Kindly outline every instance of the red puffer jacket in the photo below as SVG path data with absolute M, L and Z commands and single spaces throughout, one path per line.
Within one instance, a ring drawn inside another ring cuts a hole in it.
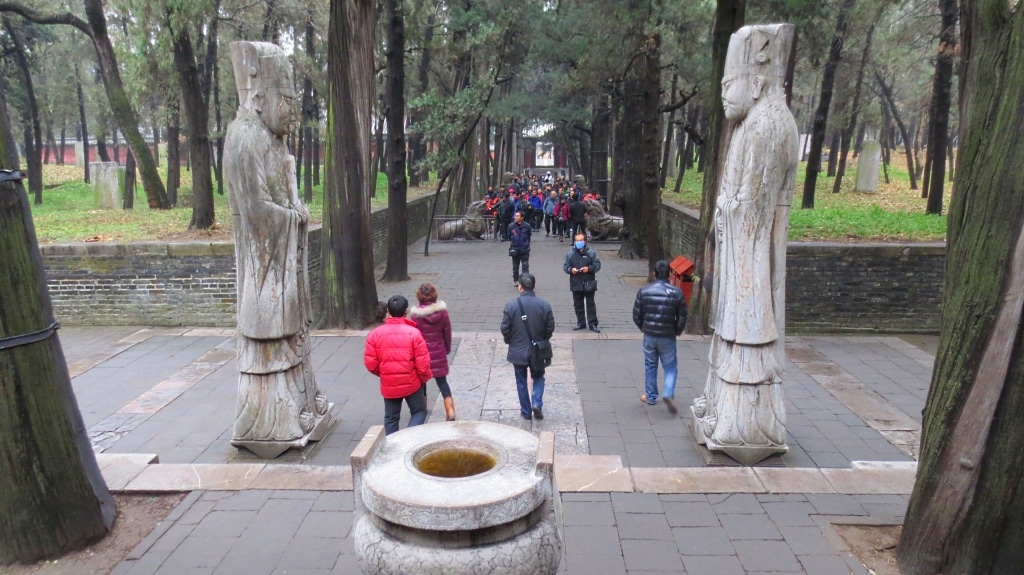
M 405 397 L 419 390 L 422 385 L 432 377 L 430 369 L 430 357 L 423 337 L 413 321 L 403 317 L 399 318 L 387 317 L 384 325 L 375 329 L 367 336 L 364 354 L 364 366 L 372 373 L 380 377 L 380 392 L 385 399 L 395 399 Z
M 410 309 L 409 315 L 423 335 L 430 355 L 430 367 L 433 377 L 446 377 L 449 371 L 447 356 L 451 350 L 451 344 L 452 334 L 450 318 L 443 301 L 438 301 L 432 304 L 422 305 Z

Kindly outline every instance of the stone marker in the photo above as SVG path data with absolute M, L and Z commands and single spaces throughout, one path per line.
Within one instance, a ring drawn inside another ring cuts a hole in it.
M 74 143 L 75 159 L 75 163 L 76 167 L 85 168 L 85 160 L 84 147 L 83 142 L 79 141 Z
M 859 155 L 855 191 L 860 192 L 876 192 L 880 165 L 880 160 L 881 148 L 879 142 L 874 140 L 868 140 L 863 142 L 861 151 Z
M 117 162 L 95 162 L 89 164 L 94 196 L 94 208 L 99 209 L 122 209 L 123 170 L 119 166 Z
M 745 26 L 731 36 L 722 87 L 725 116 L 734 122 L 725 159 L 714 217 L 716 241 L 710 323 L 714 329 L 709 356 L 710 368 L 704 393 L 693 403 L 693 430 L 698 442 L 750 466 L 769 456 L 787 451 L 782 382 L 784 360 L 785 263 L 789 214 L 799 153 L 798 133 L 793 116 L 786 105 L 783 81 L 795 27 L 789 24 Z
M 228 127 L 225 141 L 224 172 L 234 230 L 237 267 L 237 362 L 240 373 L 232 445 L 246 448 L 262 458 L 274 458 L 290 448 L 305 446 L 308 442 L 322 440 L 333 420 L 327 399 L 318 390 L 309 358 L 311 307 L 307 270 L 307 248 L 308 208 L 299 200 L 295 172 L 295 158 L 289 154 L 284 139 L 297 119 L 294 104 L 296 98 L 289 59 L 277 45 L 259 42 L 233 42 L 230 46 L 240 105 L 236 117 Z
M 527 431 L 491 422 L 460 421 L 414 426 L 386 436 L 382 426 L 372 426 L 351 455 L 355 507 L 352 531 L 359 566 L 366 575 L 405 573 L 421 575 L 555 575 L 561 559 L 563 537 L 561 503 L 554 475 L 554 433 L 542 431 L 540 438 Z

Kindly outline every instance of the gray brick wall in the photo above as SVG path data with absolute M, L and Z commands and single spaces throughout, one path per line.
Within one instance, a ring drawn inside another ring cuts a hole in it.
M 945 244 L 851 244 L 802 242 L 789 244 L 787 251 L 787 328 L 792 332 L 876 331 L 881 332 L 938 332 L 940 327 L 940 311 L 946 250 Z M 680 254 L 692 256 L 699 214 L 694 210 L 665 201 L 662 208 L 662 227 L 666 249 L 673 257 Z
M 40 245 L 55 316 L 65 325 L 231 326 L 235 325 L 236 281 L 234 246 L 232 242 L 199 242 L 177 243 L 142 242 L 127 244 L 84 243 Z M 414 241 L 426 235 L 433 195 L 411 201 L 408 207 L 409 239 Z M 374 260 L 377 264 L 385 262 L 388 237 L 386 208 L 374 211 L 371 216 Z M 309 268 L 314 294 L 320 288 L 316 281 L 320 264 L 320 229 L 313 229 L 309 235 L 310 249 Z

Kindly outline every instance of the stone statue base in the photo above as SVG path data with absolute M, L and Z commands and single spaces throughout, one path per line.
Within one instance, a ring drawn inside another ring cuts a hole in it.
M 297 439 L 284 441 L 232 439 L 231 445 L 246 449 L 262 459 L 275 459 L 286 451 L 293 448 L 303 449 L 308 443 L 322 440 L 335 422 L 333 415 L 334 403 L 329 403 L 325 414 L 319 417 L 310 431 Z
M 700 445 L 704 445 L 711 451 L 723 453 L 745 466 L 752 466 L 771 456 L 788 452 L 788 446 L 784 444 L 780 445 L 771 444 L 767 445 L 737 445 L 725 446 L 717 444 L 705 435 L 701 419 L 695 414 L 695 409 L 692 405 L 690 409 L 693 417 L 690 427 L 696 441 Z

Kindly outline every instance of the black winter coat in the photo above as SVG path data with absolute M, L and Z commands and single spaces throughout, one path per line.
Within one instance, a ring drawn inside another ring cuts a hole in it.
M 682 333 L 687 319 L 687 309 L 685 300 L 680 289 L 662 280 L 657 280 L 640 289 L 637 293 L 633 309 L 633 321 L 644 334 L 656 337 L 676 337 Z
M 506 360 L 515 365 L 528 365 L 532 345 L 519 311 L 518 301 L 522 301 L 524 311 L 527 317 L 527 322 L 529 330 L 538 341 L 551 339 L 555 328 L 555 322 L 551 306 L 548 302 L 536 296 L 533 291 L 523 291 L 519 298 L 509 301 L 505 306 L 500 326 L 500 331 L 503 336 L 505 343 L 509 345 Z
M 596 278 L 595 274 L 601 270 L 601 263 L 595 251 L 589 247 L 585 247 L 582 252 L 574 247 L 566 254 L 563 266 L 563 271 L 570 276 L 570 290 L 574 292 L 579 291 L 588 291 L 584 289 L 584 282 L 589 281 L 595 281 L 595 289 L 590 291 L 596 291 Z M 582 269 L 584 266 L 589 268 L 587 273 L 582 273 L 572 274 L 572 268 Z

